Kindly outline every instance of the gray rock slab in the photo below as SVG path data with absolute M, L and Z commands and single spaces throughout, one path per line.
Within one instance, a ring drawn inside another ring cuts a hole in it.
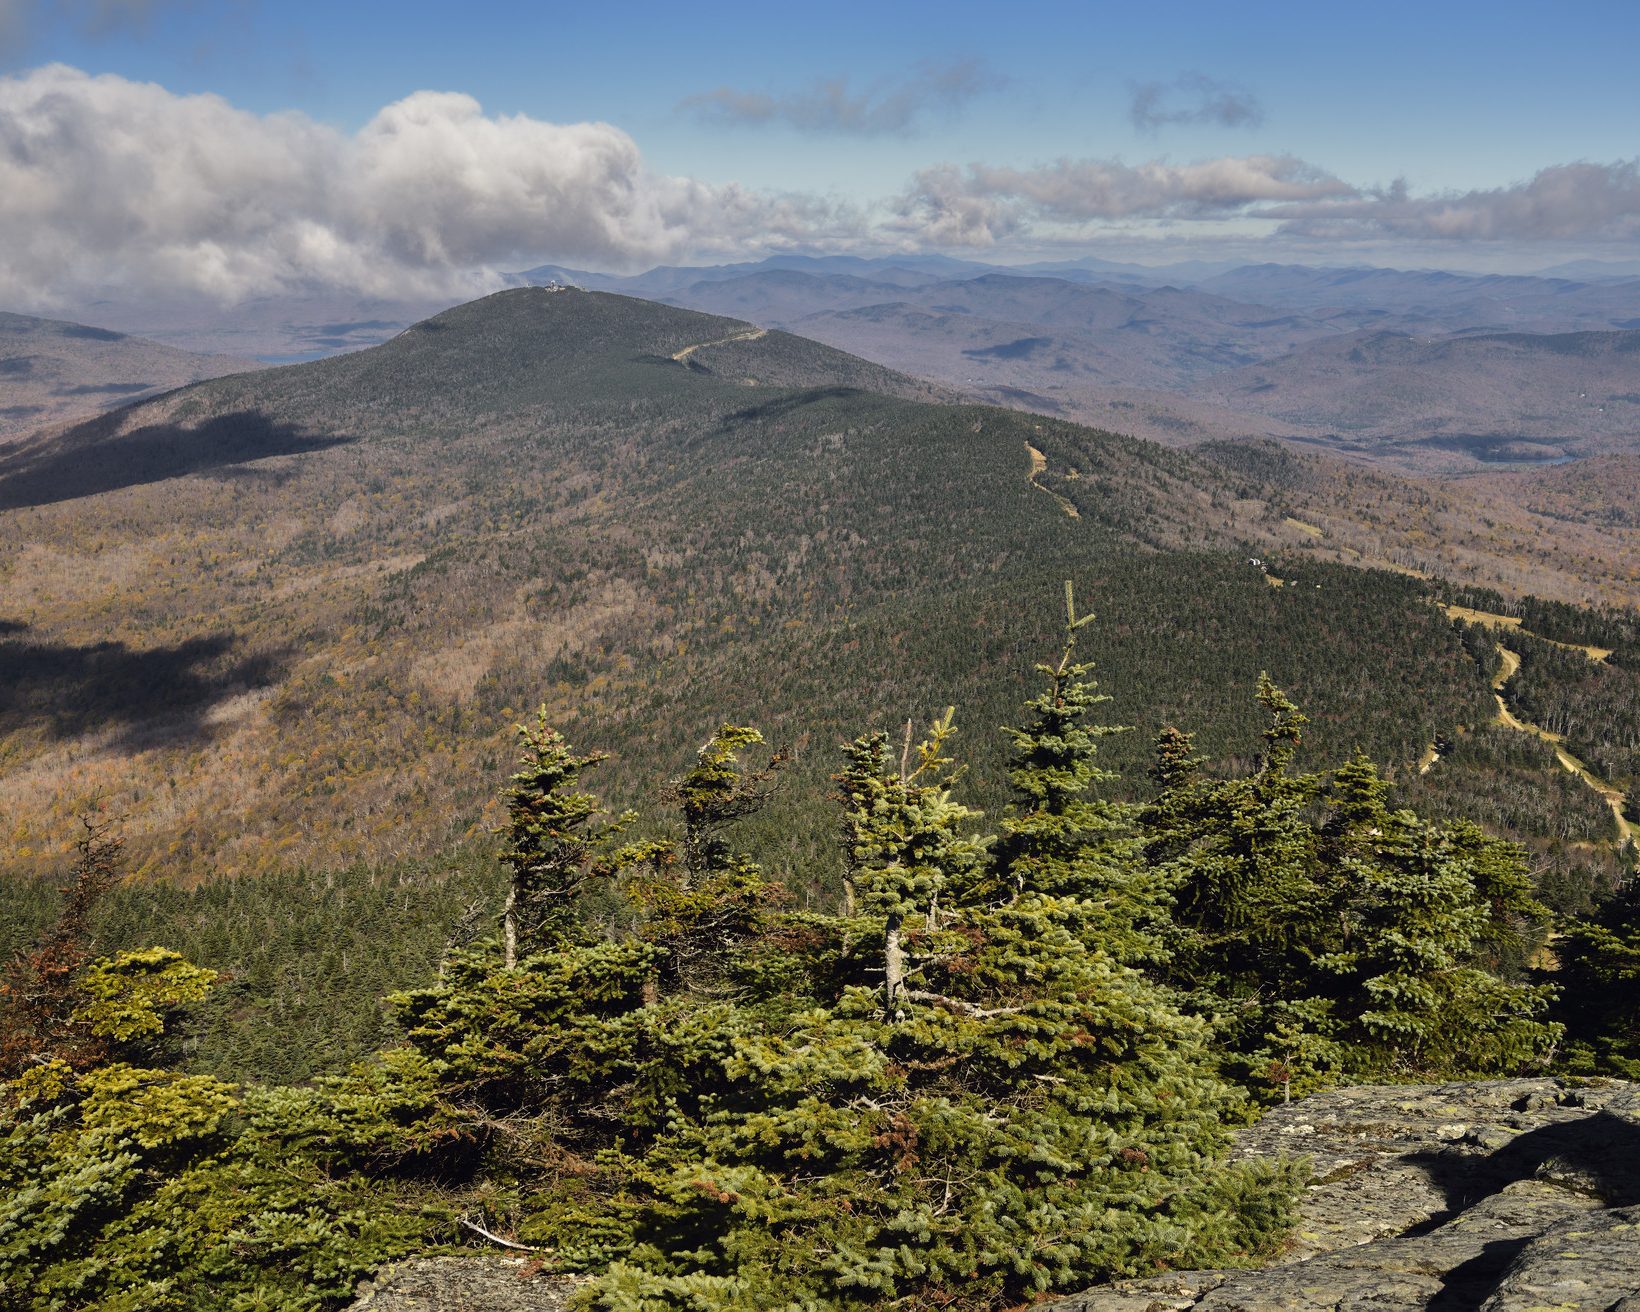
M 1640 1088 L 1619 1082 L 1527 1079 L 1426 1085 L 1376 1086 L 1332 1090 L 1277 1109 L 1237 1136 L 1236 1157 L 1308 1156 L 1313 1164 L 1294 1234 L 1282 1253 L 1263 1269 L 1175 1273 L 1114 1284 L 1038 1306 L 1037 1312 L 1478 1312 L 1640 1312 L 1640 1145 Z
M 361 1287 L 348 1312 L 565 1312 L 580 1281 L 533 1274 L 528 1260 L 476 1254 L 417 1258 L 394 1264 L 378 1272 L 374 1280 Z
M 1532 1240 L 1518 1254 L 1481 1308 L 1486 1312 L 1640 1312 L 1640 1207 L 1603 1210 L 1559 1223 Z

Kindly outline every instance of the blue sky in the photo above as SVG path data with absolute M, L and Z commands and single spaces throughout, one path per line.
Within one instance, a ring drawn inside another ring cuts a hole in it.
M 399 243 L 490 263 L 521 255 L 614 265 L 755 251 L 761 227 L 770 248 L 912 246 L 1006 259 L 1048 254 L 1260 250 L 1310 259 L 1331 248 L 1349 260 L 1505 267 L 1578 257 L 1633 258 L 1640 248 L 1640 83 L 1631 66 L 1640 42 L 1640 3 L 1323 3 L 707 4 L 316 3 L 312 1 L 0 0 L 0 79 L 11 80 L 13 113 L 40 113 L 39 69 L 48 64 L 162 88 L 172 99 L 211 93 L 253 116 L 304 116 L 346 143 L 391 105 L 421 91 L 472 96 L 488 118 L 612 124 L 637 153 L 636 175 L 688 181 L 712 192 L 685 215 L 674 189 L 655 203 L 666 215 L 642 239 L 588 238 L 586 228 L 544 226 L 538 246 L 516 216 L 481 240 L 425 232 Z M 175 159 L 189 132 L 185 114 L 153 130 L 157 159 Z M 1542 172 L 1582 162 L 1603 171 L 1556 174 L 1530 188 Z M 1181 174 L 1190 165 L 1250 160 L 1265 162 Z M 552 184 L 530 183 L 536 203 L 562 197 Z M 113 96 L 55 82 L 53 95 Z M 747 201 L 786 207 L 753 220 Z
M 9 51 L 7 70 L 50 60 L 160 83 L 177 92 L 213 91 L 260 113 L 295 108 L 342 127 L 358 127 L 382 105 L 420 89 L 467 91 L 492 111 L 567 121 L 603 119 L 631 131 L 658 167 L 717 180 L 792 187 L 890 184 L 932 159 L 983 157 L 1013 164 L 1065 154 L 1195 156 L 1251 147 L 1295 153 L 1363 182 L 1406 176 L 1418 187 L 1496 187 L 1568 159 L 1624 159 L 1640 152 L 1640 3 L 1410 3 L 984 4 L 610 4 L 230 2 L 124 7 L 147 17 L 98 27 L 59 13 L 37 19 L 35 37 Z M 789 131 L 724 133 L 678 112 L 681 99 L 722 86 L 780 92 L 843 76 L 862 90 L 927 63 L 980 59 L 1006 83 L 943 122 L 862 146 Z M 1187 124 L 1144 135 L 1127 120 L 1131 84 L 1170 79 L 1190 70 L 1243 85 L 1259 98 L 1265 123 L 1250 132 Z

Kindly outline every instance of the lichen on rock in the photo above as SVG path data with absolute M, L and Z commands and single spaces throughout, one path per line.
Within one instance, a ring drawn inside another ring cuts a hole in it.
M 1174 1273 L 1112 1285 L 1041 1306 L 1039 1312 L 1455 1312 L 1640 1312 L 1640 1087 L 1614 1081 L 1517 1079 L 1420 1086 L 1373 1086 L 1335 1089 L 1277 1109 L 1238 1136 L 1237 1156 L 1308 1153 L 1313 1163 L 1298 1228 L 1278 1261 L 1260 1270 Z

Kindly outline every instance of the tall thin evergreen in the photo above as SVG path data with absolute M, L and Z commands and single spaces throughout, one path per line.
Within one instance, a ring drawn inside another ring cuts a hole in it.
M 698 750 L 694 764 L 664 790 L 662 798 L 677 808 L 682 824 L 681 840 L 646 840 L 617 853 L 615 861 L 627 871 L 626 892 L 640 912 L 640 934 L 660 950 L 656 988 L 668 992 L 721 990 L 734 969 L 738 951 L 757 938 L 766 903 L 775 895 L 760 866 L 730 841 L 733 824 L 757 813 L 777 790 L 787 757 L 774 752 L 761 767 L 742 762 L 742 753 L 765 742 L 756 728 L 725 724 Z
M 883 1011 L 889 1018 L 904 1019 L 915 966 L 907 947 L 907 932 L 920 924 L 930 931 L 938 925 L 942 898 L 952 886 L 964 883 L 979 866 L 986 842 L 964 831 L 967 823 L 981 814 L 952 799 L 953 761 L 943 753 L 955 732 L 952 707 L 932 723 L 927 738 L 913 748 L 909 723 L 904 746 L 896 765 L 885 733 L 861 736 L 845 748 L 846 765 L 837 777 L 846 809 L 844 825 L 851 878 L 859 911 L 882 920 Z
M 560 733 L 549 725 L 544 706 L 531 723 L 516 726 L 522 750 L 517 768 L 504 794 L 508 814 L 501 857 L 510 875 L 502 917 L 504 963 L 509 970 L 516 966 L 521 946 L 528 950 L 550 946 L 572 933 L 577 923 L 576 897 L 592 871 L 597 849 L 626 824 L 626 817 L 605 824 L 593 823 L 601 808 L 597 797 L 578 788 L 581 773 L 605 759 L 602 755 L 575 756 Z
M 1117 777 L 1096 763 L 1100 738 L 1130 731 L 1125 727 L 1091 723 L 1092 711 L 1111 699 L 1097 691 L 1091 664 L 1075 660 L 1078 632 L 1095 617 L 1077 615 L 1071 583 L 1066 581 L 1066 631 L 1058 661 L 1036 666 L 1046 685 L 1024 704 L 1030 715 L 1026 727 L 1006 729 L 1013 745 L 1007 772 L 1014 796 L 1000 824 L 994 864 L 998 896 L 1012 898 L 1028 891 L 1073 898 L 1091 912 L 1079 934 L 1120 962 L 1131 964 L 1159 958 L 1171 905 L 1165 880 L 1139 860 L 1135 830 L 1136 806 L 1098 798 L 1096 790 Z

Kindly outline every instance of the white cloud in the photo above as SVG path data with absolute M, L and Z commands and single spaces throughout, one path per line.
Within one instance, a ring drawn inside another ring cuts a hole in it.
M 500 273 L 544 261 L 625 269 L 688 258 L 743 258 L 782 249 L 1042 248 L 1080 241 L 1157 237 L 1182 228 L 1252 240 L 1269 233 L 1288 246 L 1572 243 L 1640 239 L 1640 161 L 1556 165 L 1515 187 L 1415 198 L 1402 186 L 1366 192 L 1292 155 L 1247 154 L 1186 163 L 1067 159 L 1031 168 L 942 164 L 918 172 L 904 194 L 873 209 L 661 175 L 648 168 L 634 139 L 609 123 L 548 123 L 522 115 L 489 115 L 467 95 L 422 91 L 387 106 L 352 134 L 295 113 L 253 115 L 214 95 L 182 96 L 155 85 L 55 65 L 0 79 L 0 305 L 21 308 L 71 306 L 104 296 L 201 293 L 229 302 L 261 294 L 322 290 L 409 299 L 477 294 L 500 285 Z
M 1630 241 L 1640 238 L 1640 159 L 1603 164 L 1580 162 L 1547 167 L 1525 182 L 1508 187 L 1420 197 L 1411 196 L 1404 182 L 1351 199 L 1272 206 L 1265 215 L 1281 220 L 1280 235 L 1328 240 L 1404 239 L 1447 242 Z
M 673 258 L 686 251 L 727 251 L 849 234 L 848 219 L 811 200 L 772 197 L 650 173 L 630 136 L 604 123 L 553 124 L 521 116 L 488 116 L 466 95 L 420 91 L 384 108 L 356 134 L 347 135 L 295 113 L 252 115 L 215 96 L 177 96 L 162 87 L 55 65 L 0 81 L 0 303 L 40 303 L 96 289 L 195 291 L 227 299 L 315 285 L 392 296 L 459 294 L 496 285 L 496 272 L 538 258 L 619 268 Z
M 1132 166 L 1110 160 L 1060 160 L 1050 165 L 1022 170 L 974 163 L 963 170 L 949 164 L 920 172 L 899 204 L 900 227 L 930 244 L 989 246 L 1037 221 L 1076 225 L 1123 220 L 1215 219 L 1244 215 L 1253 204 L 1282 201 L 1295 202 L 1356 195 L 1354 188 L 1325 171 L 1291 156 L 1254 155 L 1213 159 L 1182 165 L 1154 161 Z
M 919 118 L 931 112 L 949 112 L 1002 83 L 978 61 L 968 60 L 928 65 L 901 79 L 881 81 L 863 90 L 853 92 L 845 78 L 823 79 L 804 91 L 783 95 L 722 87 L 685 98 L 678 107 L 708 121 L 735 126 L 764 126 L 779 124 L 805 132 L 868 136 L 910 132 Z

